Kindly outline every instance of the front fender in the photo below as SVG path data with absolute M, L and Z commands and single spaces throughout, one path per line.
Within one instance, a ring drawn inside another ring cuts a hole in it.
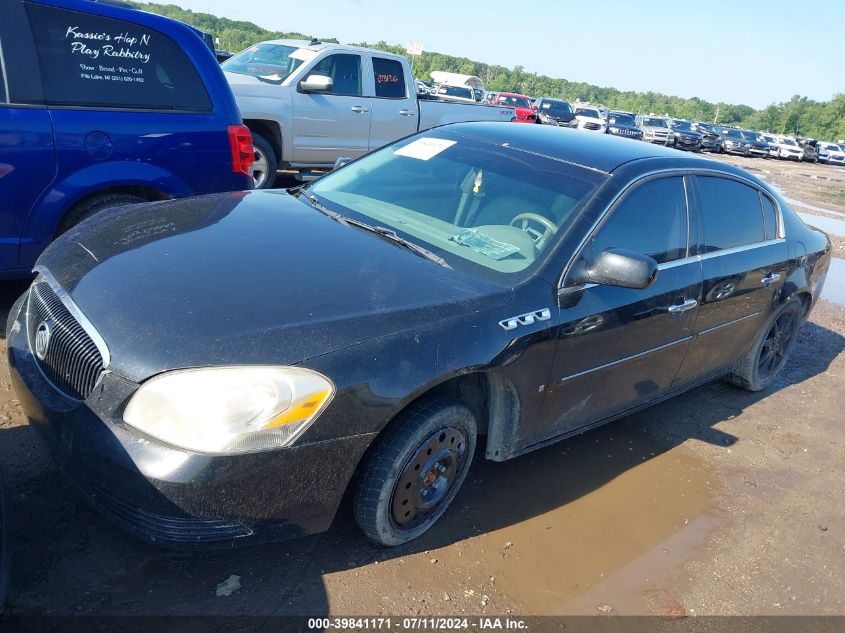
M 20 262 L 22 268 L 32 266 L 40 254 L 53 239 L 57 227 L 66 213 L 80 201 L 96 193 L 124 186 L 140 186 L 157 191 L 167 197 L 185 197 L 193 194 L 193 190 L 185 181 L 169 172 L 149 163 L 130 161 L 105 161 L 76 171 L 61 180 L 54 182 L 53 187 L 46 191 L 34 207 L 22 236 Z

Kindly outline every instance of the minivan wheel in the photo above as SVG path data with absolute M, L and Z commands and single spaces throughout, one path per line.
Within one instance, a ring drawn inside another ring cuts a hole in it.
M 376 442 L 362 465 L 353 495 L 353 509 L 356 520 L 362 530 L 372 541 L 387 546 L 395 546 L 409 541 L 423 534 L 440 518 L 456 495 L 468 472 L 476 444 L 477 427 L 474 414 L 462 404 L 448 400 L 439 399 L 411 406 Z
M 56 237 L 64 233 L 82 221 L 104 209 L 119 206 L 142 203 L 148 201 L 143 198 L 129 194 L 117 193 L 103 193 L 84 200 L 68 211 L 58 226 L 56 233 Z
M 278 165 L 275 153 L 268 141 L 260 135 L 253 132 L 254 161 L 253 164 L 253 184 L 255 189 L 270 189 L 275 183 Z
M 768 388 L 775 381 L 782 371 L 797 340 L 799 331 L 805 312 L 803 304 L 798 299 L 792 299 L 785 304 L 770 318 L 757 337 L 749 351 L 739 362 L 727 378 L 732 384 L 750 391 L 758 391 Z

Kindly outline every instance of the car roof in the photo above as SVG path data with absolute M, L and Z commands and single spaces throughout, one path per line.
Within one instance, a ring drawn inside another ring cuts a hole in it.
M 436 128 L 480 141 L 500 145 L 506 144 L 510 147 L 608 173 L 631 161 L 654 158 L 671 158 L 676 160 L 679 168 L 705 165 L 709 168 L 719 168 L 727 172 L 735 172 L 730 166 L 706 159 L 694 158 L 681 151 L 649 143 L 636 142 L 611 135 L 590 133 L 554 126 L 488 122 L 452 124 Z M 747 177 L 743 170 L 736 171 Z
M 387 52 L 375 51 L 373 49 L 359 46 L 330 43 L 317 42 L 312 44 L 310 40 L 286 39 L 277 39 L 261 42 L 266 44 L 281 45 L 307 49 L 317 52 L 328 50 L 335 50 L 349 52 L 376 54 L 380 56 L 401 59 L 402 56 Z

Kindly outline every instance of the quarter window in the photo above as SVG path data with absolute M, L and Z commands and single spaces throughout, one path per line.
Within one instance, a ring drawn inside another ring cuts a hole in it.
M 760 195 L 762 202 L 764 219 L 765 239 L 768 240 L 776 239 L 778 236 L 778 226 L 777 213 L 774 205 L 768 197 L 760 193 Z
M 405 79 L 402 65 L 399 61 L 375 57 L 372 59 L 375 82 L 375 93 L 377 97 L 400 99 L 406 97 Z
M 193 63 L 173 40 L 155 30 L 130 22 L 38 4 L 26 3 L 41 69 L 44 95 L 47 105 L 194 111 L 208 112 L 212 109 L 207 91 Z
M 701 201 L 703 220 L 703 236 L 704 252 L 712 252 L 751 244 L 763 241 L 765 236 L 760 197 L 757 190 L 744 184 L 726 178 L 698 176 L 697 181 Z
M 362 96 L 361 81 L 361 59 L 359 55 L 347 54 L 334 54 L 323 59 L 312 69 L 311 73 L 330 77 L 333 82 L 332 94 L 355 96 Z
M 687 252 L 688 225 L 686 195 L 682 177 L 678 176 L 649 181 L 637 187 L 624 197 L 588 245 L 584 255 L 591 262 L 607 248 L 622 248 L 653 257 L 660 264 L 685 257 Z
M 6 103 L 7 99 L 7 95 L 5 74 L 3 66 L 2 43 L 0 43 L 0 103 Z

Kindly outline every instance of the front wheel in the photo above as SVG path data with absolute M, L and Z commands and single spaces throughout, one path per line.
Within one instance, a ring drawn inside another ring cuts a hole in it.
M 731 383 L 749 391 L 760 391 L 772 385 L 782 371 L 797 340 L 799 331 L 805 312 L 803 304 L 798 299 L 791 299 L 772 315 L 758 335 L 750 349 L 727 377 Z
M 409 541 L 423 534 L 440 518 L 457 493 L 468 472 L 476 444 L 477 427 L 475 417 L 467 407 L 457 402 L 440 399 L 412 406 L 375 443 L 362 466 L 359 479 L 353 494 L 353 510 L 357 523 L 370 539 L 382 545 L 395 546 Z

